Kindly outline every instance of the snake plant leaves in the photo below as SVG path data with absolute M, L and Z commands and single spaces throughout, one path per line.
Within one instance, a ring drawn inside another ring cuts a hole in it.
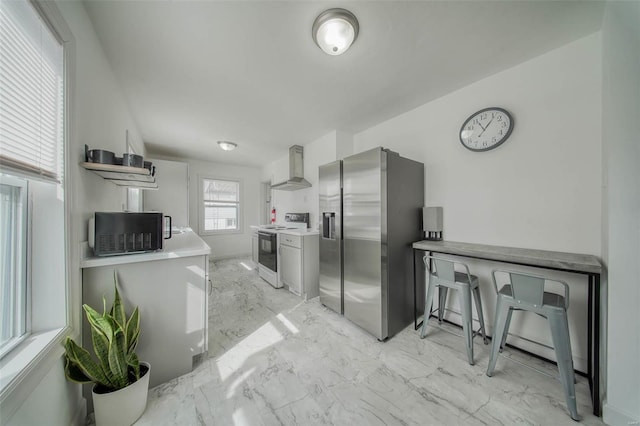
M 109 339 L 105 335 L 105 334 L 95 327 L 91 327 L 91 334 L 94 353 L 98 359 L 98 360 L 103 371 L 109 371 L 108 357 Z
M 70 337 L 65 340 L 65 375 L 69 380 L 81 383 L 93 382 L 107 391 L 113 391 L 123 388 L 136 381 L 140 378 L 140 366 L 138 358 L 134 351 L 137 346 L 140 330 L 140 314 L 137 306 L 127 321 L 126 312 L 118 290 L 116 273 L 114 271 L 115 295 L 114 302 L 110 310 L 106 310 L 106 299 L 103 298 L 103 314 L 98 313 L 95 309 L 87 305 L 83 305 L 87 320 L 91 328 L 91 334 L 92 346 L 97 362 L 88 351 L 76 344 Z
M 65 357 L 65 374 L 68 379 L 74 382 L 79 383 L 90 383 L 94 381 L 91 378 L 87 377 L 78 366 L 78 365 L 71 361 L 69 358 Z
M 126 327 L 126 331 L 127 351 L 132 353 L 136 349 L 138 341 L 140 330 L 140 320 L 139 311 L 138 307 L 136 307 L 127 322 Z
M 114 279 L 115 295 L 113 304 L 111 309 L 110 314 L 117 323 L 124 329 L 126 324 L 126 316 L 124 306 L 121 299 L 118 289 L 118 284 L 116 271 L 114 269 Z
M 140 377 L 140 365 L 139 360 L 135 352 L 131 352 L 128 357 L 127 359 L 127 363 L 129 367 L 131 367 L 129 372 L 130 376 L 129 379 L 132 381 L 137 381 Z
M 70 368 L 65 369 L 72 375 L 67 375 L 68 378 L 73 381 L 74 379 L 79 378 L 78 370 L 87 378 L 92 381 L 110 388 L 113 387 L 112 382 L 102 369 L 91 357 L 88 351 L 76 344 L 71 338 L 67 338 L 65 344 L 67 361 L 71 364 Z
M 110 344 L 113 337 L 114 333 L 112 325 L 112 321 L 110 321 L 108 315 L 102 315 L 88 305 L 84 303 L 83 308 L 85 311 L 87 319 L 92 329 L 94 329 L 108 340 Z
M 125 349 L 125 338 L 123 330 L 119 327 L 114 327 L 115 329 L 114 337 L 109 347 L 108 358 L 110 370 L 114 381 L 116 381 L 119 386 L 123 387 L 129 384 L 128 379 L 128 366 L 126 362 Z

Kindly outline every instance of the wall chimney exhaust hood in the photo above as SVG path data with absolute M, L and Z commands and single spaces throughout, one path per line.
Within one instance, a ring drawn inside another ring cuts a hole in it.
M 294 145 L 289 148 L 289 179 L 283 182 L 278 183 L 271 186 L 271 189 L 276 190 L 281 190 L 292 191 L 311 187 L 311 183 L 304 179 L 303 148 L 301 145 Z

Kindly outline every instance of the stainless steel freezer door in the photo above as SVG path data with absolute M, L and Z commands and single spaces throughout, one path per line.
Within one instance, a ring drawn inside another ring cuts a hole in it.
M 343 166 L 344 288 L 344 316 L 382 340 L 387 337 L 386 304 L 386 292 L 383 274 L 383 219 L 382 215 L 383 191 L 382 181 L 386 178 L 385 162 L 386 154 L 379 148 L 344 158 Z
M 320 302 L 324 305 L 338 313 L 343 313 L 342 304 L 342 182 L 341 178 L 342 170 L 341 161 L 336 161 L 319 167 L 319 215 L 320 222 L 319 229 L 320 233 L 319 244 L 320 253 L 319 268 L 319 292 Z

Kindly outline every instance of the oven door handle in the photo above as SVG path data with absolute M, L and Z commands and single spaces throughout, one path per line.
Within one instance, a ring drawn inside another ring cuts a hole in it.
M 259 237 L 261 237 L 259 236 L 265 237 L 270 239 L 274 237 L 276 234 L 272 233 L 259 231 L 258 233 Z

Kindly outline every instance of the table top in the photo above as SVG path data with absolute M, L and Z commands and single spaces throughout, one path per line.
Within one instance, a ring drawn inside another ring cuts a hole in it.
M 552 269 L 581 273 L 602 274 L 602 264 L 599 258 L 593 255 L 509 247 L 449 241 L 437 241 L 423 240 L 412 243 L 415 249 L 482 259 L 525 265 L 535 266 Z

